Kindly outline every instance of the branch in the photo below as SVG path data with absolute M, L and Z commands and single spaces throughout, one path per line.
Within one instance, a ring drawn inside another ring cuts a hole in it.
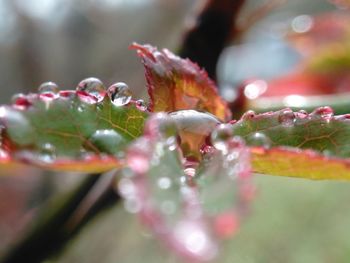
M 183 43 L 178 54 L 182 57 L 188 58 L 193 61 L 198 63 L 200 66 L 205 68 L 211 78 L 215 80 L 216 78 L 216 67 L 219 56 L 226 44 L 232 37 L 232 32 L 235 32 L 236 23 L 238 15 L 245 1 L 246 0 L 207 0 L 198 13 L 193 26 L 185 35 Z

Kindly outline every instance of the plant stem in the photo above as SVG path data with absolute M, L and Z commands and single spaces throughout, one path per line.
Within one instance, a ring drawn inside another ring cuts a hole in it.
M 200 10 L 196 17 L 194 25 L 185 35 L 182 46 L 178 54 L 182 57 L 187 58 L 199 64 L 200 66 L 205 68 L 211 78 L 215 80 L 216 78 L 216 67 L 219 56 L 226 44 L 232 37 L 232 32 L 235 32 L 236 22 L 239 13 L 246 0 L 207 0 Z

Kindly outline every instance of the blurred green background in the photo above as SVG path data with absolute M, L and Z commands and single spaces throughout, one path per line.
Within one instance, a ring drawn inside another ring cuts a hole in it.
M 13 0 L 0 0 L 0 103 L 8 103 L 13 93 L 35 91 L 42 81 L 55 81 L 63 89 L 73 89 L 80 80 L 88 76 L 98 77 L 108 85 L 114 82 L 123 81 L 129 84 L 136 97 L 146 98 L 143 69 L 134 52 L 126 49 L 131 42 L 148 43 L 173 50 L 179 47 L 184 29 L 190 21 L 195 1 L 183 0 Z M 216 262 L 258 263 L 271 262 L 350 262 L 350 212 L 348 204 L 350 200 L 350 186 L 349 182 L 312 181 L 256 175 L 255 180 L 258 190 L 251 214 L 233 239 L 222 243 L 222 254 Z M 120 262 L 127 263 L 150 262 L 181 262 L 160 245 L 138 222 L 135 216 L 128 214 L 119 203 L 101 213 L 87 225 L 81 231 L 58 256 L 45 262 Z M 13 174 L 6 170 L 1 170 L 0 183 L 0 255 L 6 251 L 25 231 L 35 221 L 36 216 L 49 200 L 71 189 L 83 179 L 85 175 L 75 174 L 60 174 L 44 172 L 34 168 L 25 168 Z M 303 0 L 294 1 L 290 0 L 274 11 L 267 19 L 281 19 L 287 21 L 300 14 L 311 14 L 336 9 L 326 1 Z M 249 0 L 242 15 L 244 15 L 264 1 Z

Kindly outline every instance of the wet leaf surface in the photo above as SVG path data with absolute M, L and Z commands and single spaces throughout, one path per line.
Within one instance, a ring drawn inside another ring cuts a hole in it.
M 288 109 L 260 114 L 256 114 L 253 112 L 248 112 L 237 122 L 233 124 L 233 134 L 242 136 L 252 148 L 253 158 L 253 170 L 258 173 L 286 176 L 293 176 L 314 179 L 350 179 L 349 159 L 350 155 L 350 122 L 349 115 L 345 115 L 333 116 L 333 112 L 331 108 L 327 107 L 316 108 L 312 113 L 300 112 L 294 112 Z
M 96 172 L 109 170 L 120 165 L 119 160 L 123 150 L 130 141 L 140 136 L 147 113 L 137 109 L 133 103 L 126 105 L 115 106 L 102 89 L 100 98 L 85 91 L 62 91 L 56 94 L 47 92 L 42 94 L 30 94 L 16 99 L 13 105 L 4 106 L 0 107 L 0 122 L 3 127 L 2 134 L 2 161 L 6 163 L 17 161 L 33 163 L 48 169 L 75 171 L 92 171 Z

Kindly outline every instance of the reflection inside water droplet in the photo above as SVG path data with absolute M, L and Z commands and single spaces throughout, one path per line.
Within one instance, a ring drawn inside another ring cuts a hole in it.
M 232 125 L 228 124 L 219 124 L 214 130 L 211 135 L 211 141 L 214 147 L 219 150 L 223 152 L 227 153 L 227 140 L 233 136 L 233 132 Z
M 46 163 L 52 163 L 56 158 L 56 151 L 55 146 L 49 143 L 46 143 L 42 145 L 39 154 L 39 160 Z
M 126 142 L 124 138 L 119 133 L 112 129 L 106 129 L 104 130 L 98 130 L 93 133 L 89 139 L 89 143 L 90 142 L 100 151 L 106 153 L 112 154 L 116 154 L 121 150 L 123 149 L 126 144 Z M 89 146 L 88 144 L 87 147 Z
M 268 149 L 270 148 L 272 143 L 269 137 L 265 135 L 266 134 L 259 132 L 257 132 L 247 137 L 247 143 L 252 146 L 260 146 L 265 148 Z
M 138 100 L 135 102 L 136 107 L 140 110 L 142 111 L 146 111 L 148 109 L 147 104 L 143 101 L 145 100 L 140 100 L 142 99 Z
M 83 80 L 79 83 L 76 89 L 77 91 L 82 92 L 94 97 L 94 99 L 95 97 L 97 102 L 101 102 L 103 99 L 106 93 L 106 90 L 104 85 L 101 80 L 98 79 L 93 77 L 91 77 Z
M 23 110 L 29 108 L 27 107 L 31 106 L 31 103 L 25 95 L 21 93 L 17 93 L 19 94 L 14 94 L 11 99 L 11 102 L 13 106 L 17 109 Z
M 281 112 L 278 117 L 279 122 L 284 126 L 289 127 L 294 125 L 296 118 L 294 112 L 290 110 L 285 110 Z
M 112 85 L 108 88 L 107 93 L 112 103 L 116 106 L 122 106 L 127 104 L 131 101 L 132 97 L 132 95 L 131 91 L 128 86 L 128 85 L 122 82 L 119 82 Z
M 59 92 L 59 88 L 57 84 L 53 82 L 47 82 L 43 83 L 39 86 L 38 91 L 41 94 L 57 94 Z

